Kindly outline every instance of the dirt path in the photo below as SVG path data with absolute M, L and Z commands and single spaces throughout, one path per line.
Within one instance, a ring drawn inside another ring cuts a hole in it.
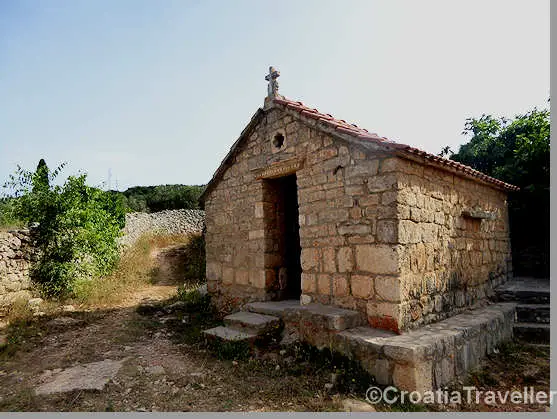
M 49 317 L 37 318 L 27 325 L 18 336 L 18 351 L 0 356 L 0 410 L 6 411 L 221 411 L 314 410 L 338 410 L 340 401 L 327 396 L 323 391 L 327 378 L 327 372 L 308 377 L 291 375 L 279 367 L 279 362 L 274 358 L 253 363 L 219 360 L 199 342 L 187 342 L 166 322 L 170 316 L 140 315 L 135 307 L 146 300 L 165 300 L 176 294 L 178 282 L 172 264 L 174 248 L 168 248 L 152 255 L 160 262 L 157 283 L 136 290 L 117 305 L 92 310 L 61 313 Z M 124 360 L 122 367 L 102 390 L 82 390 L 44 395 L 35 395 L 37 387 L 51 379 L 62 370 L 104 360 Z M 185 336 L 191 332 L 186 325 Z
M 83 321 L 72 326 L 54 327 L 48 322 L 37 328 L 36 334 L 28 337 L 27 350 L 18 351 L 10 360 L 2 362 L 0 376 L 0 410 L 77 411 L 134 411 L 151 410 L 174 411 L 224 411 L 229 410 L 254 411 L 277 410 L 320 410 L 334 407 L 331 399 L 327 404 L 316 389 L 323 389 L 326 377 L 291 377 L 278 371 L 271 364 L 266 371 L 250 371 L 249 364 L 218 360 L 210 353 L 196 345 L 180 344 L 171 340 L 172 332 L 155 319 L 137 314 L 132 307 L 101 312 L 85 313 L 71 313 L 71 318 Z M 107 359 L 116 360 L 125 359 L 124 366 L 102 391 L 83 391 L 37 396 L 33 390 L 58 370 Z
M 48 317 L 37 318 L 20 328 L 16 336 L 17 350 L 0 352 L 0 411 L 314 411 L 343 410 L 343 401 L 348 397 L 364 398 L 365 391 L 330 388 L 331 373 L 335 371 L 330 365 L 320 364 L 302 357 L 295 358 L 295 354 L 277 350 L 259 354 L 237 361 L 219 359 L 214 352 L 207 349 L 199 337 L 200 330 L 207 326 L 194 322 L 186 323 L 171 313 L 138 314 L 136 306 L 146 300 L 165 300 L 175 295 L 178 282 L 171 262 L 174 249 L 170 248 L 152 255 L 160 260 L 157 283 L 136 290 L 115 306 L 61 313 Z M 484 369 L 472 376 L 474 385 L 500 389 L 511 388 L 522 379 L 526 384 L 549 387 L 549 350 L 532 350 L 520 348 L 485 362 Z M 122 366 L 101 390 L 75 390 L 70 392 L 36 395 L 36 389 L 70 368 L 107 360 L 122 361 Z M 521 410 L 545 411 L 545 406 L 532 406 L 522 409 L 512 406 L 484 406 L 457 406 L 436 408 L 430 410 L 484 410 L 488 411 Z M 412 406 L 377 406 L 378 410 L 427 410 Z M 370 383 L 357 383 L 366 388 Z M 513 363 L 513 370 L 505 367 Z

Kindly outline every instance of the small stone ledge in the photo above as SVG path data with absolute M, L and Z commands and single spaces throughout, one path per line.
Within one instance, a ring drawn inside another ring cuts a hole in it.
M 324 322 L 324 328 L 333 331 L 341 331 L 347 329 L 356 327 L 364 324 L 363 318 L 359 312 L 315 303 L 313 304 L 304 305 L 299 307 L 299 312 L 302 320 Z
M 253 341 L 257 338 L 257 334 L 253 333 L 230 328 L 225 326 L 217 326 L 217 327 L 203 331 L 203 333 L 207 338 L 225 341 L 230 342 L 249 341 Z
M 256 313 L 241 311 L 229 315 L 224 318 L 224 321 L 227 326 L 233 328 L 250 333 L 254 333 L 258 334 L 272 329 L 280 325 L 280 320 L 278 317 Z
M 492 352 L 497 345 L 512 337 L 515 303 L 500 303 L 457 315 L 446 320 L 398 335 L 365 327 L 345 330 L 333 336 L 332 346 L 336 350 L 360 362 L 367 371 L 376 377 L 378 383 L 384 385 L 394 384 L 401 389 L 411 391 L 415 390 L 420 391 L 433 390 L 449 383 L 477 365 L 484 356 Z

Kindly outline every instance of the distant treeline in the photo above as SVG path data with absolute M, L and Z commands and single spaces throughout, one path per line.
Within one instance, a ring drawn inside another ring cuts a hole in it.
M 129 188 L 125 191 L 121 192 L 117 191 L 109 191 L 112 193 L 120 195 L 123 199 L 123 203 L 127 211 L 140 212 L 155 212 L 164 210 L 185 209 L 201 209 L 198 200 L 204 188 L 204 185 L 185 185 L 177 184 L 175 185 L 137 186 Z

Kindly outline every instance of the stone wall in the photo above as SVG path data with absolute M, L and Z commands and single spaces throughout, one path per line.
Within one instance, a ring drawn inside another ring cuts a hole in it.
M 269 180 L 258 178 L 259 169 L 272 174 L 278 165 L 292 162 L 297 177 L 302 273 L 302 303 L 316 302 L 356 310 L 373 326 L 399 331 L 439 320 L 485 300 L 491 286 L 505 280 L 510 273 L 509 238 L 505 192 L 490 186 L 404 159 L 381 147 L 348 140 L 312 127 L 286 112 L 275 109 L 270 110 L 239 145 L 231 161 L 205 198 L 207 233 L 206 239 L 208 288 L 221 312 L 235 311 L 247 302 L 274 299 L 281 261 L 276 252 L 281 246 L 272 218 L 278 207 L 267 187 Z M 462 212 L 478 207 L 494 219 L 466 218 Z M 278 149 L 272 144 L 278 132 L 285 143 Z
M 33 255 L 33 248 L 29 230 L 17 230 L 19 231 L 0 232 L 0 315 L 16 298 L 27 299 L 32 298 L 32 284 L 30 280 L 29 271 Z M 131 245 L 143 234 L 148 232 L 170 234 L 201 233 L 204 227 L 204 211 L 198 210 L 169 210 L 150 214 L 144 213 L 131 213 L 126 215 L 126 225 L 123 231 L 124 235 L 119 241 L 125 246 Z
M 32 298 L 32 287 L 29 274 L 30 265 L 33 255 L 32 241 L 29 230 L 15 230 L 17 231 L 0 232 L 0 315 L 15 299 L 27 299 Z
M 120 240 L 120 243 L 126 246 L 133 244 L 142 235 L 149 232 L 155 233 L 174 234 L 178 234 L 201 233 L 204 227 L 205 212 L 201 210 L 188 210 L 182 209 L 180 210 L 168 210 L 152 213 L 146 213 L 138 212 L 126 214 L 126 223 L 123 231 L 124 235 Z
M 296 159 L 305 163 L 296 171 L 298 192 L 303 298 L 305 302 L 314 301 L 357 310 L 365 315 L 370 301 L 374 298 L 372 274 L 390 274 L 397 261 L 397 246 L 382 240 L 386 232 L 376 229 L 382 219 L 393 218 L 396 211 L 396 176 L 392 174 L 378 174 L 378 168 L 386 155 L 378 151 L 371 155 L 365 147 L 334 139 L 328 134 L 315 130 L 290 116 L 277 110 L 270 110 L 236 156 L 234 162 L 223 174 L 221 179 L 205 198 L 207 232 L 206 242 L 208 287 L 220 309 L 224 311 L 236 309 L 246 302 L 271 299 L 276 285 L 279 260 L 271 249 L 280 247 L 269 220 L 274 204 L 266 186 L 266 180 L 257 179 L 256 170 L 274 163 Z M 280 151 L 274 150 L 271 139 L 276 131 L 284 134 L 284 145 Z M 379 264 L 369 262 L 373 260 L 382 260 Z
M 512 276 L 512 267 L 506 193 L 486 185 L 408 160 L 394 159 L 384 163 L 384 171 L 387 166 L 397 174 L 398 183 L 397 206 L 397 243 L 402 246 L 400 293 L 399 322 L 408 327 L 414 327 L 440 320 L 483 302 L 493 294 L 493 287 L 499 285 Z

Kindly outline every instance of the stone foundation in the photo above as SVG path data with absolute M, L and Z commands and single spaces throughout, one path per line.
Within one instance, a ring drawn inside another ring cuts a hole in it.
M 358 312 L 316 304 L 301 306 L 292 301 L 252 303 L 245 306 L 249 311 L 281 317 L 284 327 L 283 335 L 287 341 L 300 340 L 319 348 L 333 350 L 359 362 L 364 369 L 374 376 L 379 385 L 394 385 L 402 390 L 423 392 L 440 388 L 463 376 L 474 367 L 488 354 L 492 353 L 498 345 L 512 338 L 515 308 L 515 303 L 499 303 L 467 311 L 442 321 L 400 334 L 361 325 L 365 322 Z
M 472 368 L 476 367 L 486 355 L 492 353 L 499 344 L 512 339 L 515 307 L 513 303 L 502 303 L 468 311 L 439 322 L 396 336 L 388 336 L 385 332 L 366 328 L 360 328 L 344 331 L 335 335 L 332 340 L 332 347 L 341 352 L 361 362 L 362 366 L 377 379 L 378 384 L 385 385 L 393 384 L 400 389 L 411 391 L 416 390 L 421 392 L 440 388 L 463 376 Z

